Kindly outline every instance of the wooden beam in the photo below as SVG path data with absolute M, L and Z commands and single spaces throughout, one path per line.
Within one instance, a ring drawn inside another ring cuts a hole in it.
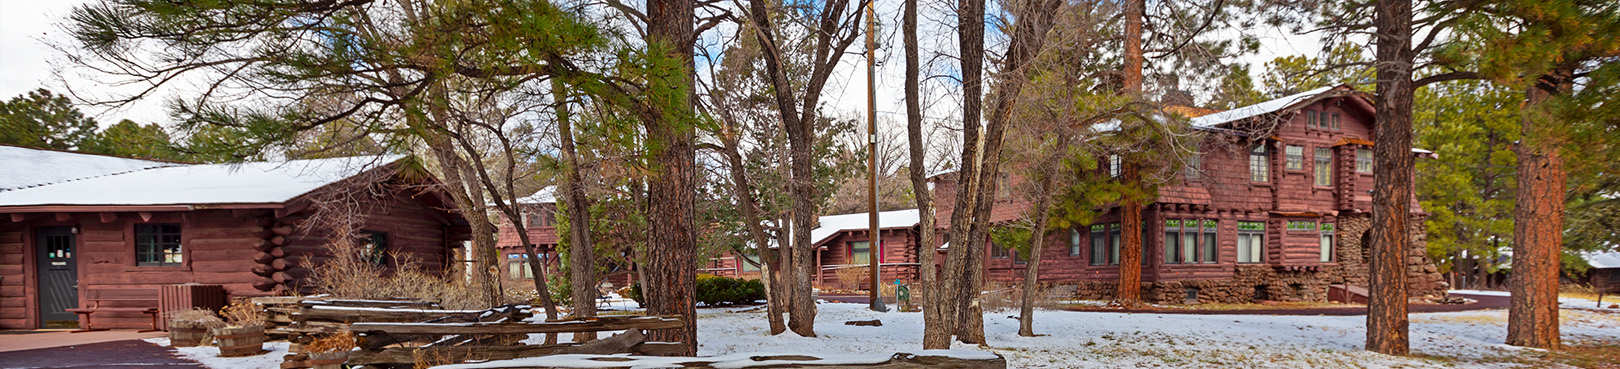
M 143 222 L 150 221 L 153 215 L 151 212 L 140 212 L 139 215 Z
M 101 212 L 100 215 L 100 219 L 102 223 L 110 223 L 117 220 L 117 214 L 109 212 Z
M 27 218 L 29 214 L 21 213 L 11 213 L 9 219 L 10 217 L 11 222 L 17 223 L 21 222 Z
M 518 334 L 608 331 L 631 329 L 670 329 L 683 327 L 681 320 L 675 317 L 635 317 L 622 319 L 601 319 L 586 321 L 570 321 L 535 323 L 450 323 L 446 324 L 430 323 L 353 323 L 348 330 L 355 332 L 377 332 L 389 334 L 436 334 L 440 335 L 461 334 Z
M 491 360 L 502 360 L 550 355 L 577 345 L 526 345 L 522 346 L 493 346 L 447 347 L 395 348 L 387 348 L 377 352 L 357 351 L 351 352 L 347 365 L 398 364 L 415 363 L 419 351 L 423 357 L 446 358 L 451 362 L 460 362 L 468 359 Z M 680 350 L 682 343 L 643 343 L 635 347 L 642 347 L 654 352 L 667 352 L 671 350 Z
M 58 221 L 70 221 L 73 217 L 71 213 L 64 213 L 60 212 L 55 214 L 55 219 Z

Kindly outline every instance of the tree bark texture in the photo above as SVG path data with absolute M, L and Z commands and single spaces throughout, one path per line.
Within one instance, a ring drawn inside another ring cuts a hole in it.
M 925 165 L 927 149 L 922 138 L 922 123 L 923 117 L 921 108 L 919 55 L 917 32 L 917 12 L 918 0 L 905 0 L 902 27 L 905 55 L 905 78 L 904 82 L 910 162 L 908 169 L 919 214 L 919 239 L 918 250 L 920 269 L 919 303 L 923 308 L 924 324 L 923 349 L 950 349 L 950 332 L 934 326 L 945 319 L 943 312 L 944 300 L 936 295 L 943 292 L 935 266 L 936 262 L 935 239 L 936 221 L 934 215 L 933 193 L 929 186 Z
M 723 128 L 721 140 L 725 146 L 722 152 L 730 167 L 729 173 L 732 179 L 734 192 L 740 209 L 745 227 L 760 257 L 761 278 L 767 298 L 767 317 L 770 335 L 781 334 L 787 330 L 783 317 L 787 300 L 779 281 L 779 270 L 781 263 L 778 249 L 770 249 L 770 237 L 763 228 L 759 203 L 753 191 L 753 185 L 746 171 L 735 126 L 728 122 Z
M 589 205 L 582 186 L 575 144 L 572 133 L 570 112 L 566 96 L 562 96 L 564 89 L 556 88 L 553 92 L 557 99 L 558 134 L 565 168 L 563 187 L 565 191 L 564 201 L 569 215 L 570 256 L 569 260 L 573 318 L 590 318 L 596 316 L 596 297 L 600 295 L 596 288 L 595 258 L 594 245 L 591 234 Z M 585 342 L 596 338 L 595 332 L 576 332 L 573 337 L 575 342 Z M 519 225 L 520 230 L 527 225 Z
M 1410 226 L 1411 218 L 1410 207 L 1413 196 L 1412 116 L 1415 87 L 1413 80 L 1411 40 L 1413 11 L 1411 0 L 1380 0 L 1375 4 L 1376 72 L 1376 106 L 1374 134 L 1375 178 L 1370 232 L 1369 285 L 1366 349 L 1393 356 L 1409 354 L 1406 255 L 1411 246 Z
M 1566 174 L 1559 147 L 1562 143 L 1555 118 L 1542 103 L 1566 90 L 1566 70 L 1540 77 L 1527 92 L 1527 100 L 1521 120 L 1521 139 L 1517 147 L 1517 187 L 1514 216 L 1513 271 L 1509 285 L 1511 294 L 1506 344 L 1556 350 L 1561 349 L 1557 296 L 1561 248 L 1563 240 L 1566 185 Z
M 1022 291 L 1019 321 L 1019 335 L 1027 337 L 1037 336 L 1033 330 L 1033 317 L 1034 303 L 1037 299 L 1039 280 L 1039 271 L 1048 221 L 1051 198 L 1051 173 L 1042 177 L 1037 200 L 1033 208 L 1035 219 L 1029 242 L 1029 256 L 1021 286 Z
M 1143 205 L 1136 199 L 1128 196 L 1120 202 L 1121 243 L 1118 272 L 1119 276 L 1116 293 L 1116 301 L 1128 307 L 1133 307 L 1140 304 L 1141 265 L 1142 251 L 1142 217 Z M 1143 87 L 1143 75 L 1144 53 L 1142 43 L 1143 27 L 1145 8 L 1145 0 L 1127 0 L 1124 9 L 1125 27 L 1124 64 L 1122 94 L 1139 98 Z M 1125 167 L 1121 172 L 1128 183 L 1136 183 L 1137 172 L 1132 163 L 1121 161 Z
M 984 245 L 982 232 L 971 232 L 977 202 L 980 198 L 979 170 L 983 164 L 979 150 L 984 144 L 980 132 L 983 89 L 984 27 L 984 0 L 960 0 L 958 6 L 958 33 L 963 89 L 963 149 L 958 172 L 957 199 L 952 213 L 950 233 L 951 246 L 948 252 L 945 271 L 947 296 L 940 296 L 950 302 L 945 315 L 951 323 L 941 327 L 958 336 L 959 340 L 972 340 L 964 332 L 982 328 L 982 315 L 976 315 L 971 307 L 977 306 L 979 291 L 973 277 L 976 271 L 982 271 L 982 259 L 974 257 Z
M 649 315 L 680 315 L 685 323 L 683 328 L 651 331 L 649 341 L 685 343 L 684 356 L 696 355 L 695 279 L 696 275 L 696 230 L 694 220 L 694 197 L 695 189 L 694 146 L 695 126 L 689 119 L 692 106 L 694 21 L 694 3 L 690 0 L 651 0 L 646 3 L 648 43 L 659 47 L 685 71 L 683 77 L 663 76 L 672 80 L 659 82 L 667 85 L 654 87 L 674 92 L 668 98 L 681 100 L 677 105 L 665 108 L 681 110 L 655 113 L 645 122 L 648 144 L 653 162 L 649 184 L 648 220 L 651 225 L 647 266 L 647 279 L 643 286 Z

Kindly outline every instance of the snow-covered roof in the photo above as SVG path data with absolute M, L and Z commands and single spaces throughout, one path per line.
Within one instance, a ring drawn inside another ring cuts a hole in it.
M 1620 251 L 1610 251 L 1608 252 L 1586 252 L 1582 253 L 1582 257 L 1594 268 L 1620 268 Z
M 130 205 L 260 204 L 282 203 L 319 188 L 399 160 L 401 156 L 372 157 L 368 156 L 271 162 L 232 164 L 175 165 L 74 180 L 22 189 L 0 192 L 0 206 L 99 205 L 123 206 Z M 51 168 L 30 163 L 0 162 L 5 167 L 28 166 L 42 171 Z
M 552 204 L 556 203 L 556 196 L 557 186 L 548 186 L 541 189 L 529 196 L 517 199 L 515 203 L 524 204 Z
M 845 231 L 866 230 L 870 228 L 870 213 L 847 214 L 824 216 L 820 217 L 820 227 L 813 229 L 810 236 L 813 244 L 819 244 L 827 240 L 837 233 Z M 914 209 L 879 212 L 879 229 L 902 228 L 916 226 L 919 221 L 918 211 Z
M 1192 126 L 1204 128 L 1211 127 L 1224 123 L 1236 121 L 1283 110 L 1305 100 L 1333 89 L 1330 85 L 1314 89 L 1281 98 L 1198 117 L 1188 120 Z
M 0 192 L 15 190 L 63 182 L 111 175 L 161 167 L 180 165 L 171 163 L 98 155 L 65 152 L 8 146 L 0 146 Z

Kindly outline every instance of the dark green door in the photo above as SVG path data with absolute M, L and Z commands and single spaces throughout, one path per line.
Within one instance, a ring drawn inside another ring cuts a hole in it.
M 75 239 L 71 227 L 39 227 L 36 234 L 38 269 L 39 273 L 38 284 L 41 328 L 75 328 L 79 325 L 75 314 L 65 310 L 78 307 L 78 301 Z

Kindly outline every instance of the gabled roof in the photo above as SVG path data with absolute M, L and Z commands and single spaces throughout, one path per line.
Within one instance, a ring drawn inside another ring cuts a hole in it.
M 870 226 L 870 213 L 855 213 L 851 214 L 832 215 L 820 217 L 820 226 L 812 230 L 810 236 L 813 245 L 818 245 L 827 241 L 839 232 L 868 230 Z M 919 221 L 917 209 L 902 210 L 879 212 L 879 229 L 911 228 L 917 225 Z
M 100 176 L 64 181 L 28 188 L 0 192 L 0 207 L 45 206 L 96 206 L 243 204 L 281 204 L 322 187 L 402 160 L 402 156 L 355 157 L 232 164 L 168 165 Z M 4 161 L 0 166 L 31 171 L 47 172 L 55 169 L 50 164 Z M 60 153 L 58 154 L 91 156 L 83 154 Z
M 172 163 L 100 155 L 76 153 L 0 145 L 0 192 L 4 192 L 64 182 L 105 176 L 163 167 L 181 165 Z
M 1204 115 L 1190 119 L 1189 123 L 1195 127 L 1206 128 L 1213 127 L 1225 123 L 1237 121 L 1262 115 L 1282 111 L 1301 103 L 1307 102 L 1335 88 L 1333 87 L 1320 87 L 1314 89 L 1272 100 L 1211 114 Z
M 556 203 L 556 196 L 557 186 L 548 186 L 541 189 L 529 196 L 517 199 L 515 202 L 521 204 L 552 204 Z

